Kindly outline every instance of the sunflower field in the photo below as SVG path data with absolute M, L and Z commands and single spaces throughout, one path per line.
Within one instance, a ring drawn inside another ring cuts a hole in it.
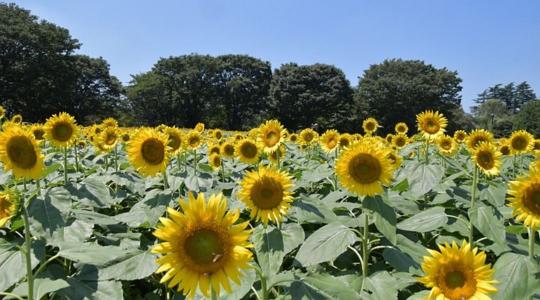
M 507 138 L 496 138 L 486 129 L 446 134 L 447 119 L 438 112 L 426 111 L 417 115 L 416 129 L 404 123 L 395 124 L 395 133 L 379 137 L 378 122 L 369 117 L 354 135 L 330 130 L 321 134 L 309 128 L 294 133 L 272 119 L 244 133 L 205 128 L 201 122 L 194 128 L 177 128 L 164 125 L 153 128 L 123 128 L 112 118 L 91 126 L 79 126 L 74 118 L 64 112 L 50 117 L 45 124 L 26 124 L 19 114 L 7 120 L 1 108 L 0 159 L 3 168 L 0 177 L 0 294 L 3 299 L 258 299 L 540 299 L 540 243 L 536 240 L 540 226 L 540 141 L 524 130 L 516 131 Z

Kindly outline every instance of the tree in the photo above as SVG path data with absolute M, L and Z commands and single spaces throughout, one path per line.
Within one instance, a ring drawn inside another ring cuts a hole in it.
M 520 112 L 516 115 L 514 125 L 514 129 L 524 129 L 535 135 L 536 138 L 540 137 L 540 100 L 532 100 L 534 101 L 529 101 L 521 108 Z
M 0 104 L 6 107 L 10 113 L 21 113 L 26 121 L 37 122 L 42 121 L 54 113 L 65 111 L 76 116 L 79 121 L 101 114 L 111 114 L 115 107 L 115 101 L 119 99 L 121 88 L 120 82 L 114 77 L 109 75 L 109 66 L 102 58 L 94 59 L 86 56 L 74 55 L 74 51 L 80 47 L 79 41 L 71 37 L 67 29 L 62 28 L 46 21 L 40 21 L 28 11 L 20 8 L 14 4 L 0 4 Z
M 455 71 L 450 71 L 445 68 L 438 69 L 433 66 L 418 60 L 411 60 L 391 59 L 379 64 L 371 65 L 360 78 L 357 96 L 359 102 L 365 102 L 368 107 L 369 114 L 377 119 L 383 127 L 383 132 L 392 132 L 394 125 L 398 122 L 405 122 L 411 128 L 416 128 L 416 115 L 425 110 L 436 110 L 444 114 L 449 120 L 448 132 L 461 128 L 456 122 L 455 114 L 463 112 L 460 105 L 461 99 L 460 92 L 462 88 L 460 84 L 461 80 Z
M 478 125 L 483 128 L 491 131 L 497 136 L 507 136 L 511 132 L 512 128 L 512 117 L 505 103 L 498 99 L 490 99 L 478 106 L 475 115 L 475 120 Z
M 536 99 L 536 95 L 530 86 L 527 82 L 523 82 L 517 85 L 512 82 L 506 85 L 498 84 L 488 88 L 478 95 L 478 98 L 474 99 L 475 102 L 480 105 L 490 99 L 497 99 L 503 102 L 506 106 L 508 110 L 511 114 L 517 113 L 524 104 L 531 100 Z M 472 109 L 474 113 L 479 106 L 474 106 Z
M 332 128 L 343 130 L 352 130 L 353 122 L 357 117 L 357 107 L 353 100 L 351 87 L 343 72 L 339 69 L 331 65 L 319 64 L 299 66 L 293 62 L 282 66 L 274 72 L 270 89 L 270 96 L 272 100 L 273 115 L 280 120 L 288 129 L 295 130 L 310 127 L 316 123 L 321 130 Z
M 220 126 L 233 130 L 247 129 L 257 125 L 262 117 L 268 113 L 269 104 L 268 101 L 268 96 L 272 74 L 270 63 L 245 55 L 224 55 L 217 57 L 217 73 L 218 81 L 216 87 L 219 100 L 217 104 L 225 110 L 226 114 L 224 121 Z

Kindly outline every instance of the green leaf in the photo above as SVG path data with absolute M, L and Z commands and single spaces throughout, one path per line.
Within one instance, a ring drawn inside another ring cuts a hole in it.
M 303 266 L 308 266 L 317 264 L 323 262 L 331 261 L 347 250 L 348 246 L 358 241 L 356 234 L 350 229 L 339 222 L 334 222 L 320 228 L 307 238 L 298 251 L 296 258 Z
M 410 192 L 417 197 L 422 196 L 432 190 L 441 180 L 443 176 L 444 171 L 440 165 L 430 164 L 427 165 L 421 162 L 417 161 L 410 161 L 401 171 L 396 179 L 396 183 L 405 180 L 406 178 L 408 183 Z
M 366 287 L 372 294 L 368 294 L 364 292 L 362 294 L 362 299 L 377 300 L 397 299 L 398 292 L 396 286 L 398 281 L 387 272 L 383 271 L 375 274 L 367 278 L 366 283 Z
M 529 276 L 528 267 L 528 257 L 512 253 L 507 253 L 500 256 L 493 268 L 495 269 L 494 278 L 500 282 L 496 286 L 499 292 L 492 296 L 494 300 L 517 299 L 527 299 L 530 294 L 528 290 L 529 283 L 538 279 Z
M 34 295 L 35 299 L 40 299 L 48 294 L 59 290 L 65 288 L 69 286 L 68 282 L 62 279 L 55 279 L 55 280 L 48 278 L 36 278 L 34 281 Z M 28 282 L 24 282 L 16 287 L 12 292 L 13 293 L 23 297 L 28 297 Z
M 410 256 L 405 253 L 401 252 L 399 248 L 385 248 L 383 252 L 383 256 L 386 262 L 388 262 L 396 271 L 403 272 L 409 272 L 411 267 L 417 269 L 421 266 L 413 260 Z
M 126 252 L 126 250 L 119 247 L 111 246 L 101 246 L 96 244 L 86 243 L 67 243 L 59 246 L 61 250 L 59 250 L 58 255 L 77 262 L 99 266 L 102 266 L 113 261 L 129 255 L 131 254 Z
M 293 202 L 291 209 L 292 211 L 290 217 L 297 219 L 299 223 L 320 223 L 324 224 L 332 222 L 337 220 L 336 214 L 322 202 L 318 199 L 313 198 L 306 195 L 301 195 L 298 199 Z
M 445 212 L 443 207 L 433 207 L 421 212 L 406 219 L 397 224 L 397 228 L 401 230 L 411 231 L 418 232 L 427 232 L 432 231 L 439 228 L 443 226 L 448 222 L 448 218 Z
M 33 235 L 46 238 L 47 239 L 51 239 L 53 235 L 56 231 L 63 230 L 65 223 L 60 210 L 53 205 L 49 197 L 42 198 L 40 197 L 32 200 L 32 201 L 28 209 L 30 225 L 31 231 Z
M 172 201 L 170 193 L 157 190 L 153 190 L 148 192 L 143 201 L 137 203 L 129 210 L 131 211 L 115 216 L 116 219 L 125 223 L 132 227 L 138 227 L 144 224 L 148 227 L 155 227 L 159 219 L 165 212 L 167 207 Z
M 77 219 L 83 221 L 95 224 L 104 225 L 112 225 L 117 224 L 120 222 L 113 217 L 98 213 L 93 211 L 81 210 L 72 210 L 72 211 Z
M 314 273 L 304 277 L 299 277 L 291 284 L 291 293 L 292 299 L 359 299 L 358 293 L 339 278 L 324 274 L 318 274 Z
M 112 264 L 111 264 L 99 269 L 100 280 L 108 280 L 112 279 L 119 280 L 135 280 L 142 279 L 152 274 L 158 267 L 155 261 L 157 257 L 148 250 L 146 251 L 139 251 L 133 252 Z
M 18 249 L 19 245 L 0 238 L 0 291 L 4 291 L 26 276 L 26 263 L 24 253 Z M 36 257 L 42 257 L 44 253 L 43 247 L 44 247 L 43 243 L 33 242 L 32 249 L 31 263 L 33 268 L 41 261 Z
M 77 196 L 81 199 L 81 201 L 93 206 L 102 208 L 106 207 L 110 207 L 114 202 L 110 194 L 108 186 L 104 183 L 104 179 L 100 179 L 89 177 L 83 180 L 80 187 L 77 192 Z
M 393 244 L 397 244 L 396 225 L 396 215 L 394 209 L 384 202 L 381 197 L 366 197 L 362 202 L 363 207 L 370 210 L 374 212 L 375 220 L 375 225 L 380 232 Z
M 287 254 L 304 242 L 305 236 L 304 230 L 303 230 L 302 226 L 296 223 L 287 223 L 282 225 L 281 232 L 283 238 L 284 250 L 284 254 Z
M 254 245 L 258 263 L 266 278 L 269 278 L 278 273 L 284 257 L 285 256 L 283 238 L 280 230 L 272 226 L 265 228 L 260 224 L 254 231 L 252 235 L 252 240 Z
M 497 217 L 498 212 L 491 207 L 487 206 L 482 207 L 478 207 L 477 210 L 476 218 L 471 218 L 474 225 L 483 235 L 491 240 L 496 243 L 501 244 L 506 244 L 506 236 L 503 217 Z
M 205 191 L 211 188 L 213 184 L 213 181 L 212 176 L 206 173 L 201 173 L 198 175 L 189 175 L 184 181 L 184 183 L 186 187 L 189 191 L 196 192 Z
M 488 202 L 497 207 L 504 206 L 506 198 L 506 194 L 507 186 L 504 182 L 489 182 L 488 186 L 480 191 L 479 195 L 481 199 L 486 199 Z
M 70 286 L 57 292 L 58 294 L 69 299 L 85 299 L 92 300 L 96 299 L 103 300 L 119 300 L 123 299 L 123 291 L 121 282 L 115 281 L 99 281 L 96 274 L 95 280 L 83 280 L 77 276 L 66 279 Z

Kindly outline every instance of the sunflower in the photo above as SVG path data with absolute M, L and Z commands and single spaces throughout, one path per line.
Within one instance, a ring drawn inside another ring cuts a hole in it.
M 416 116 L 417 120 L 418 131 L 421 132 L 426 139 L 431 139 L 436 137 L 444 133 L 447 125 L 447 120 L 440 112 L 428 110 L 421 113 Z
M 392 140 L 392 143 L 395 148 L 399 149 L 403 147 L 409 143 L 409 139 L 406 134 L 403 133 L 399 133 L 394 136 Z
M 221 168 L 222 162 L 221 158 L 219 154 L 214 153 L 210 155 L 208 160 L 209 164 L 214 170 L 218 170 Z
M 539 153 L 540 151 L 540 139 L 535 139 L 533 145 L 533 150 L 537 153 Z
M 490 132 L 483 129 L 476 129 L 469 133 L 469 134 L 467 138 L 466 139 L 466 145 L 470 152 L 473 152 L 476 148 L 481 142 L 487 142 L 492 143 L 493 141 L 493 134 Z
M 407 133 L 409 128 L 408 128 L 407 124 L 403 122 L 400 122 L 395 125 L 395 132 L 398 134 L 405 134 Z
M 152 252 L 162 256 L 155 261 L 160 266 L 155 273 L 165 273 L 161 280 L 161 284 L 167 282 L 170 288 L 177 286 L 178 291 L 182 291 L 185 296 L 193 299 L 198 288 L 207 299 L 211 288 L 219 296 L 222 286 L 228 294 L 232 292 L 230 280 L 240 285 L 243 271 L 249 268 L 252 260 L 252 252 L 248 249 L 254 246 L 248 242 L 251 231 L 247 227 L 249 222 L 237 223 L 240 214 L 239 210 L 227 211 L 227 199 L 221 194 L 212 194 L 207 203 L 202 192 L 196 198 L 190 193 L 187 201 L 179 201 L 183 212 L 167 208 L 168 218 L 160 218 L 161 225 L 154 231 L 154 235 L 163 241 L 153 247 Z
M 458 148 L 458 146 L 455 140 L 451 137 L 447 135 L 441 135 L 436 141 L 437 146 L 440 153 L 447 156 L 452 156 L 457 152 Z
M 126 150 L 130 161 L 137 171 L 146 176 L 152 176 L 165 170 L 167 166 L 168 160 L 167 152 L 168 150 L 168 140 L 166 134 L 159 132 L 156 129 L 144 128 L 137 132 L 135 136 L 131 139 Z
M 339 147 L 342 148 L 347 148 L 352 144 L 354 139 L 351 135 L 352 134 L 345 133 L 344 134 L 340 134 L 339 139 Z
M 203 132 L 205 128 L 205 124 L 201 122 L 199 122 L 199 124 L 198 122 L 194 128 L 194 130 L 200 133 L 202 133 Z
M 3 119 L 5 116 L 6 111 L 4 107 L 0 105 L 0 119 Z
M 123 134 L 122 132 L 121 138 L 123 142 L 129 142 L 130 138 L 130 134 L 128 132 L 124 132 Z
M 328 130 L 320 137 L 319 142 L 320 145 L 323 150 L 324 151 L 328 153 L 331 152 L 336 149 L 339 144 L 340 135 L 337 130 L 330 129 L 332 130 Z
M 293 199 L 291 190 L 293 186 L 291 177 L 286 172 L 262 166 L 257 170 L 251 171 L 245 174 L 240 185 L 241 187 L 238 195 L 240 200 L 250 209 L 251 219 L 260 220 L 266 225 L 270 221 L 279 224 L 287 212 Z
M 30 128 L 30 129 L 34 136 L 37 141 L 40 141 L 44 139 L 45 131 L 42 124 L 33 124 Z
M 200 147 L 203 141 L 202 142 L 202 137 L 199 131 L 195 130 L 191 130 L 187 135 L 186 140 L 187 146 L 193 150 L 195 150 Z M 203 123 L 198 123 L 201 124 Z
M 530 166 L 530 170 L 532 171 L 536 171 L 536 172 L 540 171 L 540 158 L 537 158 L 537 159 L 532 162 L 531 162 Z
M 284 144 L 281 144 L 279 148 L 275 151 L 273 152 L 268 154 L 268 158 L 271 162 L 276 163 L 279 161 L 282 161 L 285 156 L 286 152 L 286 148 Z
M 516 219 L 534 230 L 540 228 L 540 170 L 535 169 L 533 168 L 528 176 L 519 176 L 516 181 L 511 181 L 509 184 L 508 193 L 509 195 L 508 200 L 510 201 L 509 206 L 513 208 L 512 214 L 516 217 Z
M 389 134 L 386 135 L 385 139 L 388 144 L 392 144 L 392 142 L 394 135 L 389 133 Z
M 490 299 L 488 295 L 498 291 L 495 286 L 498 282 L 492 278 L 494 271 L 489 264 L 486 264 L 486 254 L 482 251 L 478 252 L 478 248 L 471 249 L 471 245 L 464 240 L 459 247 L 454 241 L 450 246 L 447 242 L 443 245 L 438 245 L 439 251 L 428 249 L 430 256 L 424 256 L 423 262 L 421 266 L 425 275 L 418 280 L 430 289 L 431 287 L 431 291 L 426 299 L 431 300 Z
M 388 149 L 375 145 L 371 143 L 359 142 L 341 153 L 336 163 L 336 173 L 339 180 L 346 189 L 361 196 L 371 196 L 379 194 L 383 192 L 382 184 L 387 185 L 391 184 L 393 169 L 392 164 L 388 157 Z
M 277 150 L 279 146 L 283 141 L 286 133 L 284 128 L 280 122 L 276 120 L 269 120 L 260 126 L 258 130 L 257 140 L 260 145 L 265 153 L 271 153 Z
M 295 133 L 293 133 L 289 135 L 288 140 L 293 143 L 296 143 L 298 140 L 298 135 Z
M 183 143 L 183 138 L 182 133 L 178 128 L 174 127 L 166 127 L 165 132 L 168 136 L 168 142 L 169 150 L 172 155 L 176 155 L 177 154 L 181 151 Z
M 220 152 L 224 157 L 230 158 L 234 157 L 235 149 L 234 144 L 229 141 L 226 141 L 221 145 Z
M 401 155 L 400 155 L 395 151 L 388 151 L 387 157 L 389 160 L 394 170 L 396 170 L 401 166 L 403 159 Z
M 0 132 L 0 161 L 3 162 L 5 171 L 12 170 L 14 177 L 28 179 L 39 179 L 43 173 L 44 167 L 44 159 L 33 134 L 17 126 L 10 126 L 7 130 Z
M 221 155 L 220 154 L 221 148 L 219 144 L 217 144 L 211 143 L 213 144 L 208 144 L 208 154 L 209 156 L 213 154 Z
M 502 154 L 500 153 L 495 145 L 491 143 L 481 142 L 473 153 L 473 159 L 480 170 L 485 174 L 489 176 L 494 176 L 499 174 L 501 165 L 501 158 Z
M 45 124 L 45 138 L 51 142 L 54 146 L 59 147 L 68 147 L 72 145 L 76 140 L 78 135 L 79 130 L 75 120 L 72 116 L 64 112 L 59 114 L 54 115 L 47 120 Z
M 510 146 L 507 144 L 503 144 L 499 146 L 499 150 L 501 153 L 501 154 L 506 156 L 511 154 Z
M 114 127 L 114 128 L 118 127 L 118 121 L 115 119 L 110 117 L 108 118 L 107 118 L 102 121 L 102 125 L 105 127 Z
M 531 134 L 524 130 L 519 130 L 512 133 L 509 139 L 509 143 L 510 149 L 512 154 L 517 155 L 515 154 L 520 154 L 532 151 L 534 144 L 534 138 Z
M 219 129 L 215 129 L 212 134 L 213 138 L 217 140 L 218 141 L 220 141 L 222 139 L 223 135 L 222 131 Z
M 96 142 L 99 143 L 105 152 L 110 152 L 115 146 L 118 140 L 118 130 L 116 127 L 110 126 L 111 127 L 107 127 L 100 133 Z
M 247 138 L 237 142 L 235 149 L 235 153 L 239 160 L 247 164 L 256 164 L 259 160 L 260 152 L 258 146 L 251 138 Z
M 0 192 L 0 228 L 4 227 L 7 222 L 17 213 L 19 202 L 19 198 L 15 194 L 8 191 L 3 191 L 5 192 Z
M 19 114 L 17 114 L 12 117 L 11 122 L 12 122 L 16 124 L 21 124 L 23 119 L 21 115 Z
M 371 117 L 363 121 L 362 126 L 363 129 L 366 134 L 370 135 L 374 133 L 380 127 L 379 124 L 376 119 L 375 119 Z
M 466 139 L 467 137 L 467 133 L 463 130 L 457 130 L 456 132 L 455 130 L 453 137 L 455 141 L 459 143 L 463 143 Z
M 303 145 L 309 145 L 312 143 L 317 141 L 318 137 L 318 133 L 312 129 L 310 128 L 304 128 L 300 133 L 300 143 Z

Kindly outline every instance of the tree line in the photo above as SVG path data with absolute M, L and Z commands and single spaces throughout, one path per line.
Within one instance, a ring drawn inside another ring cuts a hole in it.
M 369 67 L 352 86 L 340 68 L 325 64 L 299 65 L 295 63 L 284 64 L 273 70 L 270 62 L 246 55 L 225 55 L 217 56 L 190 54 L 159 59 L 149 71 L 131 76 L 132 80 L 124 87 L 116 77 L 110 75 L 109 66 L 103 58 L 93 58 L 75 53 L 82 44 L 71 36 L 68 30 L 38 18 L 16 4 L 0 4 L 0 104 L 11 113 L 21 113 L 27 122 L 42 122 L 53 113 L 65 111 L 75 116 L 80 123 L 88 124 L 110 116 L 117 117 L 124 126 L 168 124 L 183 127 L 192 127 L 198 122 L 204 122 L 209 126 L 232 130 L 244 130 L 257 125 L 265 119 L 277 118 L 291 131 L 311 126 L 321 130 L 333 128 L 343 131 L 358 131 L 362 120 L 369 116 L 375 117 L 382 124 L 381 133 L 391 132 L 395 123 L 403 121 L 414 129 L 416 113 L 428 109 L 438 110 L 448 116 L 450 132 L 458 128 L 469 129 L 479 126 L 494 129 L 498 126 L 514 128 L 517 124 L 540 129 L 540 125 L 518 123 L 521 118 L 513 117 L 499 124 L 490 119 L 493 99 L 503 102 L 509 115 L 516 116 L 527 110 L 520 108 L 536 96 L 527 83 L 493 86 L 480 95 L 471 115 L 464 112 L 461 105 L 461 79 L 456 71 L 436 67 L 419 60 L 389 59 Z

